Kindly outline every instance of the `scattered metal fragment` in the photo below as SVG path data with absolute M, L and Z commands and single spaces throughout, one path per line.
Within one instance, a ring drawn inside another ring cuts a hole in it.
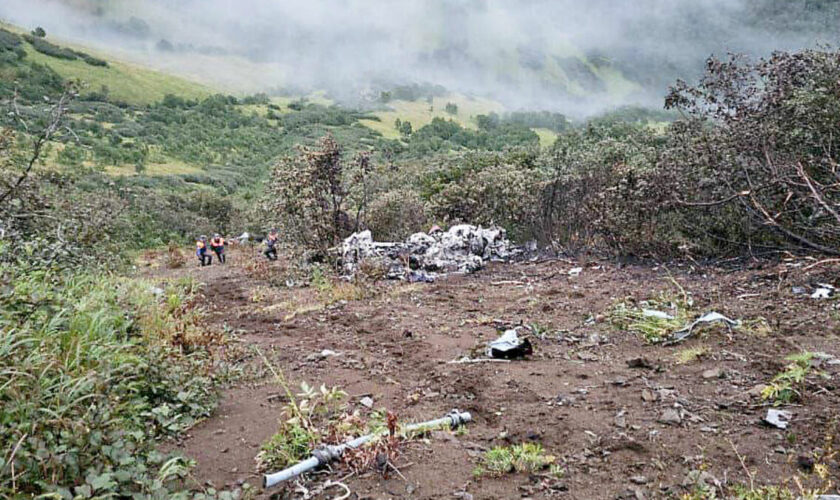
M 346 450 L 358 448 L 375 438 L 385 434 L 389 430 L 383 429 L 382 431 L 365 435 L 339 445 L 329 445 L 320 447 L 312 452 L 312 457 L 293 466 L 272 474 L 263 475 L 263 484 L 264 488 L 270 487 L 326 464 L 341 457 Z M 445 426 L 454 429 L 471 421 L 471 414 L 467 412 L 461 412 L 453 409 L 449 414 L 441 418 L 421 423 L 408 425 L 402 428 L 403 433 L 420 430 L 428 430 Z
M 674 319 L 674 316 L 662 311 L 655 310 L 649 309 L 643 309 L 642 312 L 643 316 L 647 317 L 651 317 L 660 319 L 669 320 Z
M 768 409 L 767 415 L 763 419 L 764 422 L 779 429 L 786 429 L 788 426 L 793 415 L 788 411 L 773 409 Z
M 697 325 L 715 323 L 719 322 L 725 324 L 730 331 L 734 327 L 740 326 L 740 322 L 726 317 L 716 312 L 709 312 L 694 321 L 689 325 L 680 330 L 674 332 L 666 342 L 664 342 L 664 345 L 671 345 L 682 341 L 689 337 Z
M 533 353 L 533 348 L 530 340 L 526 337 L 519 337 L 519 330 L 525 327 L 517 327 L 505 331 L 501 337 L 489 343 L 486 353 L 488 357 L 500 359 L 511 359 L 520 358 Z
M 462 357 L 448 362 L 448 364 L 469 364 L 489 362 L 509 363 L 511 361 L 507 359 L 485 358 L 469 358 L 467 355 Z
M 818 288 L 809 296 L 813 299 L 827 299 L 832 298 L 836 290 L 835 287 L 829 284 L 818 284 Z

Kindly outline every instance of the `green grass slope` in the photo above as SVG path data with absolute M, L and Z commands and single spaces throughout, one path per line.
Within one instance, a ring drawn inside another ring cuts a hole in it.
M 98 90 L 106 86 L 112 99 L 138 105 L 149 104 L 161 100 L 167 93 L 186 98 L 201 98 L 212 94 L 212 89 L 201 84 L 134 65 L 110 60 L 107 67 L 92 66 L 81 60 L 66 60 L 53 57 L 35 51 L 30 44 L 26 43 L 27 58 L 35 62 L 47 65 L 65 79 L 80 81 L 91 90 Z
M 80 81 L 88 91 L 100 91 L 103 86 L 107 87 L 110 99 L 134 105 L 144 105 L 159 101 L 168 93 L 187 99 L 204 98 L 218 91 L 211 87 L 191 80 L 157 71 L 142 66 L 116 60 L 112 54 L 105 54 L 59 39 L 47 36 L 47 41 L 57 45 L 90 54 L 108 61 L 108 66 L 93 66 L 80 59 L 68 60 L 55 57 L 36 51 L 29 42 L 22 42 L 27 60 L 48 66 L 66 80 Z M 22 35 L 28 32 L 21 28 L 1 21 L 0 28 Z

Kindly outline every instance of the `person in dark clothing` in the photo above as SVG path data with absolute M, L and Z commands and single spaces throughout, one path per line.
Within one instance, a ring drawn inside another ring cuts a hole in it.
M 202 267 L 212 264 L 212 256 L 208 252 L 207 244 L 207 240 L 206 236 L 202 235 L 196 242 L 196 254 Z
M 222 264 L 226 263 L 225 248 L 225 240 L 217 232 L 210 241 L 210 249 L 216 254 L 218 261 Z
M 278 257 L 276 245 L 278 240 L 278 234 L 276 229 L 272 229 L 269 233 L 267 238 L 264 240 L 266 245 L 266 249 L 263 253 L 268 259 L 272 261 L 276 261 Z

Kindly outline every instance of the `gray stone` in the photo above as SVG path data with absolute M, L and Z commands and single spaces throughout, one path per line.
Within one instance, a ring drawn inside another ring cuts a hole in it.
M 667 409 L 659 416 L 658 422 L 669 425 L 678 425 L 681 423 L 682 419 L 679 412 L 675 409 Z

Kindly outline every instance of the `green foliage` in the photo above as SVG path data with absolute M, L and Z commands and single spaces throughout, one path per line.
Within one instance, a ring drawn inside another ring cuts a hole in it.
M 371 231 L 375 240 L 382 241 L 398 241 L 415 232 L 422 231 L 429 222 L 428 210 L 426 204 L 416 191 L 406 188 L 397 188 L 377 194 L 373 199 L 367 212 L 366 224 Z
M 551 130 L 555 132 L 562 132 L 571 128 L 571 124 L 567 118 L 561 113 L 545 111 L 515 111 L 500 117 L 494 113 L 487 115 L 480 115 L 478 118 L 479 127 L 487 129 L 494 128 L 502 124 L 508 124 L 519 125 L 530 128 L 543 128 Z
M 812 362 L 816 354 L 809 352 L 803 352 L 789 356 L 785 359 L 792 362 L 783 371 L 774 376 L 770 382 L 762 391 L 762 398 L 766 400 L 771 400 L 775 406 L 792 403 L 800 399 L 802 394 L 800 390 L 804 385 L 807 378 L 812 372 Z
M 732 488 L 735 500 L 796 500 L 798 499 L 807 500 L 815 497 L 812 495 L 806 495 L 802 496 L 793 492 L 789 488 L 772 486 L 752 487 L 744 485 L 737 485 Z
M 665 293 L 660 293 L 658 297 L 642 301 L 637 304 L 630 301 L 617 302 L 608 313 L 609 322 L 616 328 L 640 334 L 648 343 L 659 343 L 665 341 L 673 333 L 682 328 L 690 321 L 692 301 Z
M 336 387 L 329 388 L 324 385 L 317 389 L 302 381 L 300 386 L 301 392 L 294 396 L 281 370 L 277 371 L 269 365 L 276 379 L 287 395 L 288 401 L 283 411 L 283 418 L 278 431 L 263 444 L 256 458 L 259 470 L 278 470 L 292 465 L 309 457 L 313 448 L 326 437 L 327 427 L 337 424 L 333 420 L 344 408 L 343 401 L 348 394 Z M 263 361 L 268 362 L 263 355 Z
M 22 47 L 22 39 L 16 34 L 4 29 L 0 28 L 0 61 L 12 61 L 23 58 L 26 54 Z
M 23 37 L 36 51 L 55 58 L 69 60 L 81 59 L 90 65 L 107 67 L 108 65 L 106 61 L 96 58 L 85 53 L 68 48 L 59 46 L 47 41 L 42 37 L 37 35 L 23 35 Z
M 491 129 L 475 131 L 464 128 L 453 120 L 446 120 L 436 116 L 430 123 L 411 133 L 409 143 L 409 152 L 417 156 L 438 152 L 444 152 L 455 149 L 481 149 L 499 151 L 515 147 L 538 146 L 540 137 L 526 126 L 511 124 L 505 124 Z
M 298 155 L 284 158 L 273 170 L 268 198 L 265 202 L 265 209 L 270 215 L 273 225 L 283 227 L 283 233 L 293 242 L 317 251 L 323 256 L 342 239 L 360 227 L 360 218 L 368 203 L 366 184 L 370 167 L 368 155 L 360 154 L 351 167 L 346 168 L 342 155 L 342 149 L 333 137 L 328 135 L 322 138 L 317 149 L 301 148 Z
M 280 470 L 308 458 L 318 441 L 318 435 L 304 428 L 298 423 L 284 423 L 281 427 L 267 442 L 263 443 L 257 458 L 260 470 Z
M 445 105 L 445 112 L 451 115 L 456 115 L 458 112 L 458 107 L 455 103 L 449 102 Z
M 533 224 L 539 216 L 540 195 L 543 179 L 541 174 L 531 163 L 534 158 L 532 154 L 516 152 L 504 154 L 488 153 L 470 153 L 447 162 L 445 167 L 431 172 L 425 177 L 423 194 L 427 198 L 433 218 L 449 223 L 496 224 L 503 226 L 515 237 L 527 237 L 533 234 Z
M 547 467 L 555 461 L 555 457 L 546 455 L 541 445 L 534 443 L 523 443 L 509 447 L 495 447 L 485 453 L 474 473 L 476 476 L 487 475 L 499 476 L 509 473 L 532 473 Z
M 82 495 L 130 495 L 136 493 L 165 498 L 187 469 L 173 467 L 175 463 L 154 451 L 156 437 L 182 431 L 207 414 L 215 403 L 216 377 L 207 371 L 207 360 L 202 352 L 186 355 L 171 348 L 167 336 L 182 325 L 151 293 L 149 284 L 114 280 L 104 276 L 47 270 L 34 272 L 4 263 L 0 268 L 3 283 L 0 358 L 0 442 L 4 443 L 3 457 L 14 456 L 14 480 L 5 466 L 0 474 L 0 493 L 35 495 L 52 492 Z M 152 313 L 168 319 L 159 330 L 137 330 Z M 180 300 L 189 300 L 189 290 L 173 284 L 165 293 Z M 127 316 L 126 310 L 142 312 Z

